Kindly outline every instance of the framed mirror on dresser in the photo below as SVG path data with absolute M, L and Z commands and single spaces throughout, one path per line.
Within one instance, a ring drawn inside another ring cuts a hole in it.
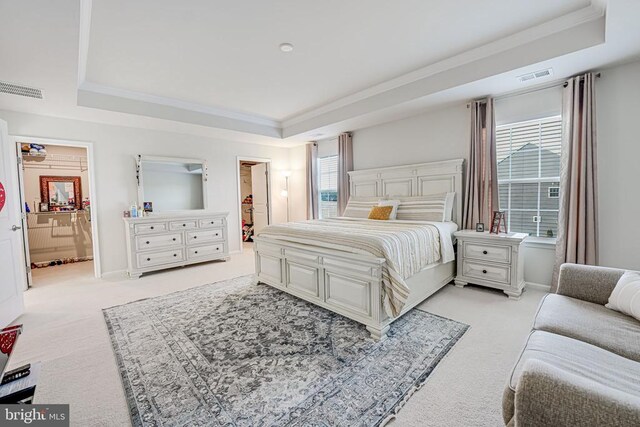
M 198 159 L 146 156 L 138 155 L 136 159 L 136 175 L 138 186 L 138 206 L 143 207 L 146 215 L 141 217 L 123 217 L 125 225 L 129 277 L 137 278 L 146 273 L 158 270 L 215 260 L 228 260 L 229 256 L 227 225 L 228 212 L 216 212 L 208 209 L 207 188 L 208 173 L 206 161 Z

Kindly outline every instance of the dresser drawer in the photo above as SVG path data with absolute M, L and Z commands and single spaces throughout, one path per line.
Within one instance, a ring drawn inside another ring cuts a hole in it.
M 194 244 L 222 240 L 224 239 L 223 229 L 217 228 L 219 229 L 211 229 L 207 230 L 195 231 L 187 233 L 187 244 Z
M 221 254 L 225 252 L 225 246 L 222 242 L 217 244 L 208 245 L 204 246 L 190 247 L 187 250 L 187 255 L 189 259 L 196 259 L 205 257 L 209 257 L 217 254 Z
M 136 236 L 136 246 L 137 250 L 154 249 L 174 246 L 178 246 L 183 244 L 182 233 L 174 233 L 170 234 L 158 235 Z
M 197 221 L 195 220 L 185 220 L 181 221 L 173 221 L 169 223 L 169 226 L 170 230 L 182 230 L 193 229 L 197 228 Z
M 502 283 L 509 284 L 510 280 L 510 266 L 502 266 L 490 265 L 469 261 L 465 259 L 463 261 L 463 276 Z
M 207 218 L 203 219 L 199 219 L 199 227 L 202 228 L 210 228 L 221 227 L 225 224 L 224 219 L 225 218 Z
M 167 231 L 167 223 L 145 223 L 143 224 L 134 224 L 134 230 L 135 234 L 142 234 L 157 233 Z
M 137 254 L 137 258 L 138 268 L 144 268 L 154 266 L 179 262 L 184 260 L 184 254 L 181 248 L 165 251 L 142 253 Z
M 464 258 L 472 258 L 476 260 L 483 260 L 504 263 L 510 263 L 511 259 L 511 246 L 503 246 L 464 242 Z

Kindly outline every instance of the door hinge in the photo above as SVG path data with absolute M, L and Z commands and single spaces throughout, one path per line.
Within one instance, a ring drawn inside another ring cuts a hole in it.
M 20 165 L 22 165 L 22 156 L 18 155 L 17 159 L 17 163 Z

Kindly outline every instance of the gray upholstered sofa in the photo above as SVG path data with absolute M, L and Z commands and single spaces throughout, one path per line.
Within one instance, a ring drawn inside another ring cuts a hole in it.
M 640 321 L 604 307 L 611 293 L 624 270 L 566 264 L 561 267 L 557 294 L 547 294 L 536 313 L 533 329 L 512 373 L 503 397 L 503 417 L 507 426 L 640 426 Z

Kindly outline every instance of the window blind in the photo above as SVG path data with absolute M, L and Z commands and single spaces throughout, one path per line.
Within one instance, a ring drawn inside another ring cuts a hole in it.
M 561 117 L 556 116 L 538 120 L 515 123 L 496 127 L 496 148 L 499 189 L 500 209 L 507 212 L 507 226 L 509 231 L 527 233 L 533 236 L 555 237 L 557 233 L 557 221 L 559 205 L 558 190 L 559 185 L 562 125 Z
M 337 204 L 338 156 L 329 156 L 318 159 L 319 181 L 319 214 L 320 218 L 328 218 L 337 216 Z

